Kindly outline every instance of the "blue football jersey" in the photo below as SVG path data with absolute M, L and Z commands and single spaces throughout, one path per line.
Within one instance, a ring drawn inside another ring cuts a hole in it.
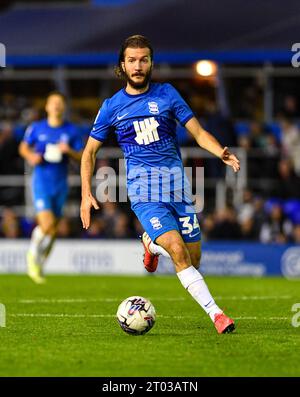
M 146 201 L 150 199 L 161 200 L 162 195 L 170 193 L 174 196 L 175 191 L 182 191 L 187 182 L 184 177 L 183 166 L 176 131 L 177 120 L 183 127 L 193 116 L 193 112 L 173 86 L 169 84 L 151 83 L 147 92 L 135 95 L 128 94 L 124 88 L 119 91 L 112 97 L 104 101 L 95 120 L 90 136 L 103 142 L 111 131 L 115 132 L 119 144 L 124 153 L 127 176 L 128 195 L 132 201 Z M 171 188 L 166 181 L 171 180 Z
M 35 153 L 40 153 L 43 157 L 42 163 L 35 166 L 33 173 L 33 182 L 35 189 L 41 190 L 50 194 L 54 193 L 60 189 L 67 187 L 68 155 L 63 155 L 55 161 L 47 161 L 46 153 L 49 148 L 54 148 L 58 143 L 63 142 L 68 143 L 71 148 L 76 151 L 80 151 L 83 147 L 83 141 L 75 125 L 66 121 L 60 127 L 50 127 L 46 119 L 40 121 L 32 123 L 27 129 L 24 136 L 24 141 L 34 148 Z

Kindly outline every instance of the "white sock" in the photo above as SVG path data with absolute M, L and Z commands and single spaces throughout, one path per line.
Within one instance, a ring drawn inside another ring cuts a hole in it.
M 214 323 L 214 315 L 223 312 L 216 304 L 208 289 L 208 288 L 201 274 L 192 266 L 191 266 L 177 273 L 177 275 L 183 286 L 192 296 L 197 302 L 206 312 Z
M 44 237 L 44 234 L 39 226 L 37 226 L 33 229 L 32 233 L 31 238 L 29 249 L 29 250 L 36 259 L 39 254 L 39 246 L 41 242 Z
M 54 244 L 55 238 L 54 236 L 51 236 L 51 239 L 48 245 L 45 249 L 41 257 L 41 264 L 45 264 L 44 263 L 48 257 L 52 249 Z
M 51 246 L 54 240 L 52 235 L 45 235 L 45 236 L 40 245 L 40 250 L 39 263 L 43 265 L 45 261 L 49 254 L 52 247 Z M 49 249 L 49 253 L 48 251 Z
M 170 256 L 168 252 L 162 247 L 156 244 L 151 241 L 150 246 L 149 244 L 149 249 L 153 254 L 160 255 L 160 254 L 166 257 L 170 258 Z
M 31 252 L 35 259 L 37 263 L 41 263 L 42 261 L 42 257 L 45 251 L 46 251 L 50 244 L 53 236 L 44 234 L 41 229 L 40 226 L 36 226 L 33 231 L 31 237 L 30 245 L 29 250 Z

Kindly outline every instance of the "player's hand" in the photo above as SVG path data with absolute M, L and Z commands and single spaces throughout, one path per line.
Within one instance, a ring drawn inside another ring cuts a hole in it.
M 31 153 L 27 160 L 29 164 L 33 167 L 41 163 L 43 159 L 41 154 L 37 153 Z
M 58 143 L 59 150 L 64 154 L 68 154 L 69 153 L 71 148 L 70 147 L 67 143 L 63 142 L 59 142 L 61 143 Z
M 232 167 L 234 171 L 234 172 L 238 172 L 240 169 L 240 162 L 236 156 L 229 151 L 228 147 L 224 147 L 223 151 L 221 155 L 221 158 L 224 163 Z
M 83 228 L 87 230 L 90 225 L 90 218 L 91 208 L 93 207 L 98 210 L 99 206 L 96 199 L 90 194 L 85 197 L 82 197 L 81 205 L 80 210 L 80 215 L 82 223 Z

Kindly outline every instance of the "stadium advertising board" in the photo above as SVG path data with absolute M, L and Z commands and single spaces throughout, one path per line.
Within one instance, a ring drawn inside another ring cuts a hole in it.
M 203 244 L 201 264 L 202 273 L 214 275 L 263 276 L 269 275 L 273 276 L 282 275 L 288 278 L 300 277 L 300 247 L 289 245 L 266 245 L 251 243 L 212 242 Z M 59 274 L 144 274 L 142 263 L 142 247 L 139 242 L 131 241 L 118 241 L 117 246 L 114 240 L 89 241 L 75 240 L 60 240 L 55 247 L 53 254 L 50 258 L 46 268 L 46 273 Z M 27 240 L 11 240 L 0 242 L 0 273 L 26 273 L 26 252 L 28 245 Z M 168 258 L 160 257 L 158 273 L 163 274 L 169 274 L 174 272 L 172 264 Z

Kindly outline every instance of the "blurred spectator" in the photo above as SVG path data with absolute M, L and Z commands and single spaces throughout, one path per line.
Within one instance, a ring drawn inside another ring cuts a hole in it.
M 262 226 L 267 220 L 267 215 L 264 209 L 264 201 L 261 197 L 257 196 L 255 196 L 253 202 L 254 207 L 253 220 L 253 227 L 256 238 L 258 240 Z
M 201 229 L 202 235 L 204 240 L 208 240 L 213 239 L 213 233 L 215 226 L 215 222 L 213 214 L 208 214 L 201 219 Z
M 242 148 L 247 152 L 249 151 L 251 147 L 251 143 L 250 138 L 246 135 L 240 135 L 238 138 L 238 145 Z
M 254 222 L 252 218 L 245 218 L 240 224 L 242 238 L 246 240 L 255 240 L 257 236 L 256 235 L 254 224 Z
M 249 220 L 253 216 L 254 212 L 253 193 L 248 189 L 246 189 L 243 193 L 243 202 L 241 206 L 239 206 L 237 219 L 238 219 L 239 223 L 242 223 Z
M 262 107 L 263 99 L 261 86 L 259 82 L 256 81 L 244 88 L 239 94 L 239 100 L 237 104 L 237 117 L 241 118 L 252 119 L 262 119 L 262 112 L 263 114 Z
M 274 204 L 271 209 L 268 219 L 262 226 L 260 233 L 260 241 L 264 243 L 278 243 L 280 244 L 289 242 L 291 237 L 293 227 L 291 222 L 284 217 L 280 205 Z
M 108 238 L 109 237 L 113 237 L 114 235 L 115 225 L 117 222 L 118 217 L 121 215 L 120 209 L 118 208 L 117 203 L 108 201 L 103 203 L 102 203 L 101 207 L 102 211 L 101 214 L 101 218 L 103 221 L 105 225 L 105 232 Z
M 129 227 L 129 219 L 126 213 L 120 213 L 118 217 L 116 219 L 114 225 L 113 232 L 114 238 L 121 239 L 127 239 L 133 237 L 132 233 Z
M 282 112 L 289 118 L 295 119 L 295 118 L 299 117 L 299 113 L 298 104 L 297 98 L 293 95 L 286 95 L 284 98 Z
M 297 175 L 300 175 L 300 132 L 299 128 L 292 120 L 285 116 L 281 116 L 280 121 L 281 126 L 282 130 L 282 152 L 284 157 L 290 158 L 293 164 L 294 169 Z
M 16 99 L 14 95 L 10 93 L 7 92 L 2 95 L 1 99 L 0 114 L 0 118 L 3 119 L 13 120 L 17 119 L 18 115 L 18 110 L 16 106 Z
M 239 223 L 237 221 L 236 213 L 234 209 L 230 207 L 227 207 L 222 210 L 220 210 L 216 213 L 215 224 L 211 232 L 211 239 L 223 239 L 228 240 L 233 239 L 237 239 L 237 240 L 241 238 L 241 231 Z
M 222 115 L 221 111 L 217 107 L 216 101 L 211 100 L 206 100 L 206 111 L 204 116 L 205 122 L 204 126 L 206 130 L 212 133 L 221 144 L 222 146 L 235 147 L 237 146 L 237 140 L 232 121 L 228 118 Z M 217 158 L 205 159 L 205 164 L 207 171 L 207 176 L 214 178 L 219 178 L 224 175 L 225 169 L 223 165 Z
M 278 169 L 279 179 L 277 183 L 278 185 L 276 193 L 276 196 L 283 199 L 296 198 L 300 198 L 300 178 L 294 172 L 291 161 L 288 159 L 281 159 L 278 165 Z
M 296 244 L 300 245 L 300 224 L 296 224 L 298 225 L 295 225 L 294 229 L 293 229 L 292 242 Z
M 91 221 L 90 225 L 88 229 L 83 231 L 82 236 L 83 238 L 90 239 L 96 239 L 107 238 L 106 230 L 107 226 L 103 220 L 99 218 L 92 218 Z
M 60 238 L 68 238 L 73 237 L 73 233 L 70 221 L 70 219 L 64 217 L 60 219 L 57 228 L 57 237 Z
M 9 238 L 17 238 L 22 237 L 21 235 L 21 231 L 19 223 L 17 216 L 13 210 L 9 208 L 5 208 L 2 213 L 1 228 L 1 232 L 2 237 Z
M 247 159 L 247 174 L 248 178 L 257 178 L 261 176 L 262 167 L 261 166 L 261 162 L 257 161 L 257 157 L 252 155 L 251 153 L 252 145 L 251 147 L 252 143 L 250 136 L 246 135 L 240 135 L 238 139 L 238 143 L 240 147 L 241 147 L 246 151 Z
M 265 178 L 276 179 L 277 175 L 276 171 L 280 156 L 280 151 L 278 146 L 277 141 L 274 135 L 270 133 L 267 133 L 265 137 L 265 143 L 266 145 L 264 149 L 264 154 L 262 158 L 259 160 L 263 161 L 263 169 L 264 169 L 263 173 Z
M 0 175 L 14 175 L 23 173 L 23 162 L 19 156 L 18 151 L 18 145 L 14 137 L 12 123 L 8 121 L 5 121 L 0 124 Z M 0 188 L 0 205 L 5 205 L 9 206 L 17 204 L 21 202 L 24 198 L 24 190 L 22 186 L 15 185 L 11 185 L 5 188 Z
M 14 136 L 12 123 L 8 121 L 3 121 L 0 125 L 0 175 L 3 174 L 7 175 L 14 174 L 19 174 L 23 172 L 23 162 L 20 158 L 18 152 L 18 144 Z
M 250 124 L 250 131 L 249 138 L 251 147 L 256 148 L 262 149 L 266 148 L 267 144 L 266 136 L 264 132 L 262 124 L 256 121 L 252 121 Z
M 212 100 L 206 100 L 206 111 L 204 116 L 205 122 L 205 126 L 207 130 L 213 133 L 213 134 L 221 144 L 221 145 L 226 146 L 237 147 L 237 138 L 234 130 L 234 126 L 230 118 L 224 116 L 218 108 L 216 102 Z

